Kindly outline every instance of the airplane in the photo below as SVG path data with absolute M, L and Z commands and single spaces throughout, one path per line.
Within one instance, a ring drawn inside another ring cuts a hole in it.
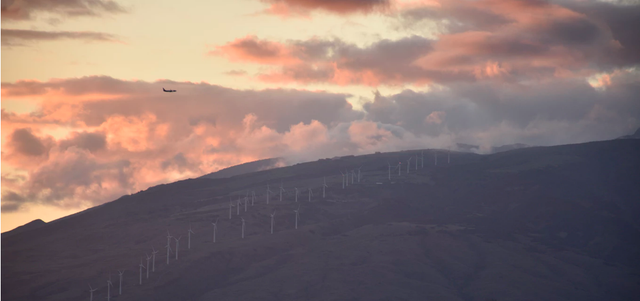
M 177 90 L 165 90 L 163 87 L 163 91 L 166 92 L 177 92 Z

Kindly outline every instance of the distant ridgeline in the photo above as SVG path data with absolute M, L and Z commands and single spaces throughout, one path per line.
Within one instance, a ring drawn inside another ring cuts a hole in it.
M 215 179 L 232 177 L 235 176 L 259 171 L 272 169 L 273 168 L 286 166 L 283 158 L 271 158 L 250 162 L 244 163 L 239 165 L 233 166 L 226 168 L 220 170 L 200 177 L 201 178 Z

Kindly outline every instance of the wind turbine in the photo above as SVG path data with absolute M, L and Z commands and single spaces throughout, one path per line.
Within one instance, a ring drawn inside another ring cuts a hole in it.
M 411 157 L 408 159 L 407 170 L 407 175 L 409 173 L 410 167 L 410 162 L 412 158 Z
M 398 174 L 400 177 L 401 173 L 401 163 L 400 161 L 397 167 L 398 167 Z
M 242 238 L 244 238 L 244 236 L 245 222 L 244 218 L 240 218 L 242 219 Z
M 233 218 L 232 217 L 232 211 L 233 203 L 230 199 L 229 208 L 229 219 Z
M 92 301 L 93 297 L 93 292 L 97 290 L 97 288 L 95 289 L 92 288 L 90 284 L 89 283 L 90 291 L 90 301 Z
M 350 171 L 346 170 L 346 185 L 348 188 L 349 184 L 349 180 L 348 182 L 349 176 L 349 172 Z
M 313 195 L 312 189 L 310 187 L 309 190 L 309 202 L 311 202 L 311 198 Z
M 345 186 L 345 174 L 340 171 L 340 172 L 342 176 L 342 187 L 344 190 Z
M 293 188 L 295 189 L 295 202 L 299 201 L 298 200 L 298 189 L 297 188 Z
M 107 300 L 110 301 L 110 288 L 114 286 L 113 285 L 111 281 L 111 275 L 109 275 L 109 279 L 107 281 Z
M 179 244 L 179 240 L 181 239 L 181 235 L 180 237 L 176 239 L 174 236 L 174 240 L 176 241 L 176 255 L 175 259 L 178 260 Z
M 124 272 L 125 271 L 118 271 L 119 273 L 119 295 L 122 295 L 122 280 Z
M 355 174 L 355 170 L 352 170 L 351 173 L 352 184 L 356 183 L 354 181 Z
M 241 198 L 240 197 L 237 201 L 237 215 L 239 215 L 241 202 Z
M 326 177 L 323 177 L 323 198 L 325 198 L 325 189 L 328 187 L 326 183 Z
M 148 280 L 149 276 L 149 269 L 148 267 L 150 266 L 149 261 L 151 260 L 152 256 L 149 256 L 149 255 L 145 253 L 146 258 L 147 262 L 146 269 L 146 277 Z
M 251 198 L 252 202 L 252 205 L 250 206 L 254 206 L 255 196 L 255 191 L 252 191 L 252 200 Z
M 153 256 L 152 263 L 152 272 L 155 272 L 155 259 L 156 253 L 158 253 L 158 251 L 156 251 L 152 246 L 152 258 Z
M 139 265 L 139 283 L 141 286 L 142 282 L 142 269 L 145 268 L 145 267 L 142 262 L 142 258 L 141 261 Z
M 245 211 L 246 212 L 247 212 L 248 196 L 248 191 L 244 199 Z
M 267 189 L 266 193 L 267 191 L 266 197 L 267 195 L 267 204 L 269 204 L 269 199 L 271 191 L 270 190 L 269 185 L 267 185 Z
M 190 223 L 190 227 L 188 231 L 188 249 L 190 249 L 190 238 L 191 234 L 195 234 L 195 232 L 193 232 L 191 228 L 191 224 Z
M 281 202 L 282 200 L 282 193 L 285 191 L 283 187 L 282 183 L 281 181 L 280 192 L 280 197 L 279 201 Z
M 275 209 L 271 215 L 270 214 L 271 218 L 271 234 L 273 234 L 274 224 L 274 218 L 276 210 L 275 212 Z
M 294 210 L 295 214 L 295 229 L 297 229 L 298 225 L 298 218 L 300 206 L 299 205 L 298 209 Z
M 214 221 L 212 224 L 214 226 L 213 231 L 213 243 L 217 242 L 216 241 L 216 232 L 218 219 L 217 218 L 215 223 Z
M 358 178 L 358 183 L 360 183 L 361 175 L 361 168 L 362 166 L 358 168 L 358 173 L 357 180 Z
M 168 242 L 167 240 L 167 245 L 165 246 L 167 249 L 167 264 L 169 264 L 170 256 L 171 247 L 170 246 L 170 240 L 172 237 L 171 235 L 170 237 L 169 231 L 167 231 L 168 237 L 167 235 Z

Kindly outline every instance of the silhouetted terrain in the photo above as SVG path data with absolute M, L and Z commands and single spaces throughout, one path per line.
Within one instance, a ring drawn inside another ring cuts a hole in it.
M 2 233 L 2 237 L 6 237 L 27 231 L 39 228 L 41 226 L 47 224 L 39 218 L 28 223 L 18 227 L 12 230 Z
M 219 170 L 219 171 L 208 174 L 199 178 L 205 178 L 214 179 L 225 178 L 239 175 L 254 172 L 271 169 L 277 167 L 284 165 L 282 158 L 271 158 L 250 162 L 244 163 L 239 165 L 233 166 Z
M 504 145 L 496 147 L 492 147 L 491 153 L 496 153 L 501 152 L 518 149 L 523 148 L 530 147 L 530 146 L 525 144 L 519 143 L 514 143 L 516 144 L 512 144 Z
M 117 296 L 119 268 L 125 270 L 121 300 L 490 300 L 638 300 L 640 285 L 640 140 L 618 140 L 549 147 L 530 147 L 488 155 L 452 152 L 450 165 L 445 151 L 439 151 L 438 165 L 434 167 L 433 150 L 425 150 L 424 168 L 415 169 L 415 156 L 420 150 L 321 160 L 221 179 L 198 178 L 157 186 L 67 218 L 49 223 L 33 230 L 2 238 L 2 300 L 89 300 L 88 283 L 97 288 L 93 300 L 104 300 L 109 274 L 115 286 L 110 293 Z M 139 262 L 154 247 L 158 252 L 153 273 L 139 285 Z M 239 217 L 235 207 L 229 220 L 229 203 L 254 191 L 258 195 L 254 205 L 241 206 Z M 172 253 L 166 265 L 167 230 L 174 236 L 181 236 L 178 261 Z M 355 169 L 355 183 L 343 189 L 340 171 Z M 388 162 L 403 162 L 401 176 L 396 169 L 388 181 Z M 270 213 L 276 210 L 274 235 L 270 235 Z M 212 221 L 218 220 L 216 243 L 212 243 Z M 190 223 L 195 233 L 187 251 L 187 233 Z M 273 192 L 268 206 L 264 194 L 268 183 Z M 295 211 L 300 205 L 299 228 L 294 230 Z M 405 172 L 408 157 L 413 156 L 409 175 Z M 326 175 L 326 198 L 322 198 L 322 182 Z M 245 239 L 241 239 L 242 216 L 245 220 Z M 279 201 L 280 182 L 284 187 L 283 201 Z M 357 184 L 357 168 L 361 166 L 361 181 Z M 313 188 L 313 199 L 309 202 L 308 186 Z M 294 186 L 300 190 L 295 204 Z
M 630 135 L 626 135 L 618 138 L 619 139 L 640 139 L 640 128 L 638 128 L 634 133 Z

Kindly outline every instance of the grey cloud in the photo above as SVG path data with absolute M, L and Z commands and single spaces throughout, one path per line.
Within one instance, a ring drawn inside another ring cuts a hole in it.
M 43 31 L 33 30 L 11 29 L 1 29 L 2 42 L 1 40 L 2 46 L 24 46 L 28 43 L 38 41 L 49 41 L 66 39 L 87 41 L 110 42 L 118 42 L 119 40 L 114 36 L 110 34 L 98 32 L 85 32 L 63 31 Z
M 66 149 L 72 146 L 75 146 L 82 149 L 85 149 L 91 152 L 96 152 L 105 149 L 107 145 L 106 136 L 104 133 L 94 132 L 76 132 L 68 139 L 60 141 L 59 145 L 62 149 Z
M 181 172 L 188 170 L 198 170 L 199 162 L 192 162 L 181 152 L 171 158 L 166 160 L 161 163 L 161 167 L 164 172 L 168 169 L 173 169 L 177 170 Z
M 34 15 L 40 12 L 45 12 L 59 15 L 66 18 L 84 16 L 100 16 L 106 14 L 116 14 L 126 12 L 126 9 L 116 2 L 109 0 L 56 0 L 52 1 L 48 0 L 2 0 L 1 8 L 1 12 L 3 20 L 29 20 L 33 19 Z
M 13 191 L 3 191 L 2 198 L 2 204 L 0 210 L 4 212 L 14 212 L 19 210 L 22 205 L 27 201 L 24 197 Z
M 10 139 L 10 145 L 12 145 L 15 151 L 23 155 L 30 156 L 40 156 L 44 155 L 48 153 L 49 147 L 39 138 L 33 134 L 29 128 L 20 128 L 22 129 L 17 129 L 11 134 Z

